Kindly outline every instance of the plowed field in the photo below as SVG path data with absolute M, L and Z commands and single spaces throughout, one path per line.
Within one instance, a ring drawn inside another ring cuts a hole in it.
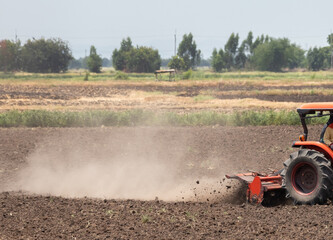
M 322 85 L 315 83 L 303 85 L 283 84 L 263 85 L 257 84 L 236 84 L 228 82 L 206 82 L 158 83 L 147 82 L 143 83 L 88 83 L 63 85 L 11 84 L 0 84 L 0 110 L 6 110 L 17 109 L 21 110 L 32 109 L 59 110 L 70 110 L 107 109 L 115 110 L 134 109 L 147 109 L 157 111 L 166 111 L 187 112 L 207 110 L 222 111 L 228 111 L 236 109 L 294 109 L 304 102 L 333 101 L 333 85 L 326 84 Z
M 0 223 L 0 239 L 172 239 L 327 239 L 331 237 L 332 219 L 332 205 L 301 206 L 283 205 L 269 208 L 244 204 L 244 197 L 241 193 L 241 187 L 224 179 L 224 174 L 252 169 L 266 171 L 270 168 L 280 168 L 290 152 L 290 144 L 300 131 L 300 127 L 209 127 L 159 128 L 144 127 L 140 128 L 34 129 L 0 129 L 0 135 L 2 139 L 0 161 L 1 166 Z M 319 134 L 320 126 L 310 127 L 310 133 Z
M 332 230 L 333 205 L 297 206 L 287 203 L 273 207 L 253 206 L 245 203 L 243 185 L 225 179 L 225 174 L 254 170 L 265 172 L 282 168 L 284 162 L 292 151 L 291 144 L 302 132 L 301 126 L 231 127 L 214 126 L 210 127 L 142 127 L 78 128 L 0 128 L 0 240 L 15 239 L 329 239 L 333 238 Z M 306 94 L 300 95 L 260 92 L 271 89 L 273 86 L 236 86 L 231 85 L 187 86 L 177 86 L 158 84 L 143 86 L 139 84 L 122 85 L 50 86 L 22 84 L 18 85 L 0 85 L 0 102 L 2 111 L 10 109 L 62 109 L 66 110 L 99 109 L 119 110 L 133 108 L 145 108 L 157 110 L 187 111 L 208 110 L 225 111 L 237 108 L 282 108 L 293 109 L 305 100 L 314 101 L 331 100 L 331 95 Z M 319 84 L 311 86 L 276 86 L 272 88 L 301 91 L 305 88 L 320 88 Z M 322 126 L 309 126 L 310 139 L 317 140 Z M 192 98 L 208 92 L 215 98 L 203 101 Z M 240 91 L 248 92 L 248 96 Z

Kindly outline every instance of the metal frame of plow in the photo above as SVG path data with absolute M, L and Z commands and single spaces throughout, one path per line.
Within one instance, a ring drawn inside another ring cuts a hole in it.
M 261 174 L 256 172 L 252 172 L 250 173 L 242 173 L 234 175 L 227 175 L 225 176 L 229 179 L 237 179 L 241 181 L 246 183 L 248 187 L 247 189 L 247 193 L 246 197 L 248 202 L 251 203 L 256 204 L 260 204 L 263 202 L 265 193 L 270 192 L 276 190 L 282 189 L 282 178 L 279 174 L 275 175 L 269 175 Z

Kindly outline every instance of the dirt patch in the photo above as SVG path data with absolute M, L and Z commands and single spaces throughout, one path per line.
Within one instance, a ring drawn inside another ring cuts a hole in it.
M 333 101 L 333 96 L 328 93 L 324 94 L 320 94 L 321 84 L 314 84 L 301 86 L 289 84 L 289 85 L 267 85 L 235 84 L 221 82 L 207 83 L 190 82 L 188 83 L 137 83 L 116 83 L 101 85 L 90 83 L 73 85 L 75 84 L 48 86 L 49 85 L 23 84 L 0 84 L 0 111 L 16 109 L 20 110 L 31 109 L 68 110 L 97 109 L 105 109 L 120 110 L 138 108 L 150 109 L 156 111 L 164 110 L 169 111 L 181 111 L 186 112 L 202 110 L 227 111 L 232 109 L 227 107 L 229 101 L 237 101 L 251 99 L 255 100 L 251 108 L 262 109 L 262 104 L 256 102 L 273 102 L 275 105 L 268 108 L 276 108 L 277 104 L 283 105 L 292 102 L 299 104 L 305 102 Z M 303 93 L 292 94 L 289 92 L 283 93 L 284 90 L 301 90 L 303 89 L 310 90 Z M 250 108 L 240 103 L 236 103 L 233 108 L 240 108 L 245 109 Z M 200 95 L 208 95 L 213 99 L 200 100 Z M 267 94 L 260 91 L 281 90 L 276 92 L 276 94 Z M 325 85 L 325 90 L 332 89 L 333 85 Z
M 0 233 L 1 239 L 72 239 L 153 239 L 268 239 L 288 239 L 331 238 L 332 205 L 314 206 L 301 206 L 283 205 L 271 208 L 258 207 L 244 204 L 239 187 L 224 179 L 224 174 L 250 170 L 269 171 L 268 168 L 281 168 L 283 162 L 293 150 L 289 147 L 302 131 L 301 127 L 282 126 L 278 127 L 183 127 L 176 128 L 156 127 L 128 128 L 92 128 L 58 129 L 36 128 L 0 129 L 1 142 L 0 167 L 0 190 Z M 321 126 L 311 126 L 309 130 L 313 140 L 320 134 Z M 119 177 L 112 168 L 121 169 Z M 116 185 L 119 191 L 112 190 Z M 24 192 L 16 191 L 21 188 Z
M 285 95 L 281 95 L 275 94 L 277 95 L 269 94 L 264 95 L 259 94 L 251 96 L 251 98 L 252 98 L 260 100 L 278 102 L 295 102 L 299 103 L 312 102 L 328 102 L 333 101 L 333 95 L 312 94 L 301 94 Z M 214 96 L 219 99 L 242 99 L 247 98 L 250 96 L 242 95 L 236 95 L 220 94 L 218 93 Z
M 273 208 L 265 208 L 246 205 L 234 205 L 219 203 L 184 203 L 180 202 L 168 203 L 160 201 L 142 202 L 129 200 L 125 201 L 81 199 L 69 199 L 54 197 L 48 197 L 17 195 L 2 193 L 0 199 L 2 210 L 0 217 L 1 222 L 0 226 L 2 239 L 89 239 L 328 239 L 332 237 L 331 229 L 333 225 L 330 220 L 332 216 L 331 211 L 332 206 L 281 206 Z

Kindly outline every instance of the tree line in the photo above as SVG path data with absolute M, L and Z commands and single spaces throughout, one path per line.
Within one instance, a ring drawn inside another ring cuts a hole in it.
M 0 71 L 8 72 L 19 71 L 23 71 L 35 73 L 53 73 L 66 72 L 71 64 L 75 64 L 72 54 L 67 42 L 63 41 L 64 40 L 54 38 L 48 39 L 40 38 L 42 39 L 29 39 L 23 46 L 19 40 L 15 41 L 7 40 L 0 41 Z M 85 58 L 84 61 L 85 66 L 92 72 L 100 72 L 103 61 L 96 51 L 96 47 L 91 46 L 89 57 Z
M 244 39 L 239 45 L 239 35 L 232 33 L 224 47 L 218 50 L 215 48 L 212 53 L 211 62 L 212 68 L 217 72 L 236 70 L 255 70 L 279 72 L 283 69 L 308 68 L 310 70 L 316 71 L 331 68 L 332 64 L 333 50 L 333 33 L 327 37 L 328 46 L 319 48 L 315 47 L 308 50 L 307 52 L 286 38 L 274 38 L 262 35 L 254 39 L 253 33 L 249 32 L 246 39 Z
M 214 48 L 211 56 L 209 60 L 202 59 L 202 55 L 200 49 L 198 49 L 192 33 L 183 35 L 182 41 L 178 44 L 177 54 L 170 59 L 162 59 L 158 51 L 150 47 L 142 46 L 133 46 L 131 38 L 127 37 L 121 41 L 119 49 L 115 49 L 112 54 L 111 59 L 101 58 L 94 46 L 90 46 L 90 54 L 86 58 L 74 59 L 68 43 L 58 38 L 44 39 L 30 39 L 23 46 L 20 41 L 4 40 L 0 41 L 0 71 L 8 72 L 11 71 L 21 71 L 41 73 L 53 73 L 66 72 L 69 68 L 87 68 L 89 71 L 99 73 L 102 66 L 112 66 L 117 70 L 128 72 L 153 72 L 161 67 L 162 64 L 181 71 L 186 71 L 190 69 L 194 69 L 201 64 L 204 65 L 210 65 L 214 71 L 221 72 L 239 70 L 281 71 L 285 69 L 305 68 L 315 71 L 332 68 L 333 52 L 333 33 L 327 37 L 328 46 L 310 48 L 307 52 L 286 38 L 275 38 L 265 35 L 254 37 L 252 32 L 250 31 L 245 39 L 241 42 L 238 34 L 232 33 L 223 48 Z
M 4 40 L 0 41 L 0 71 L 21 71 L 41 73 L 46 73 L 55 72 L 53 73 L 63 72 L 67 70 L 70 60 L 73 59 L 70 48 L 67 43 L 60 39 L 46 39 L 42 38 L 37 40 L 35 39 L 29 40 L 22 46 L 20 40 L 16 41 Z

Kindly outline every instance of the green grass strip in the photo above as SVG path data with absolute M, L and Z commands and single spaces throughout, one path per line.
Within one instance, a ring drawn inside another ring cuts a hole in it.
M 216 73 L 209 70 L 200 70 L 194 71 L 190 70 L 182 73 L 176 73 L 176 81 L 187 79 L 185 80 L 235 80 L 250 81 L 252 80 L 259 81 L 263 80 L 284 81 L 288 82 L 297 80 L 303 82 L 310 81 L 314 81 L 318 82 L 323 81 L 333 81 L 333 72 L 329 71 L 307 72 L 287 72 L 281 73 L 269 72 L 249 71 Z M 73 72 L 48 74 L 38 73 L 8 73 L 0 72 L 0 83 L 15 82 L 37 82 L 44 81 L 53 83 L 60 82 L 83 82 L 86 74 L 84 70 L 79 73 Z M 88 81 L 97 82 L 125 80 L 131 82 L 150 81 L 154 81 L 155 77 L 154 73 L 127 73 L 111 70 L 107 70 L 99 74 L 91 73 L 89 74 Z M 169 76 L 167 75 L 160 76 L 165 80 L 167 80 Z
M 294 111 L 275 111 L 271 110 L 265 111 L 242 111 L 230 113 L 220 113 L 209 111 L 194 113 L 190 113 L 180 114 L 172 112 L 157 113 L 152 111 L 142 110 L 116 111 L 107 111 L 103 110 L 76 112 L 68 112 L 37 110 L 18 111 L 14 110 L 0 113 L 0 127 L 89 127 L 112 126 L 210 126 L 214 125 L 227 126 L 256 126 L 279 125 L 300 125 L 300 120 L 298 114 Z M 327 121 L 327 117 L 315 118 L 308 120 L 309 124 L 323 124 Z

